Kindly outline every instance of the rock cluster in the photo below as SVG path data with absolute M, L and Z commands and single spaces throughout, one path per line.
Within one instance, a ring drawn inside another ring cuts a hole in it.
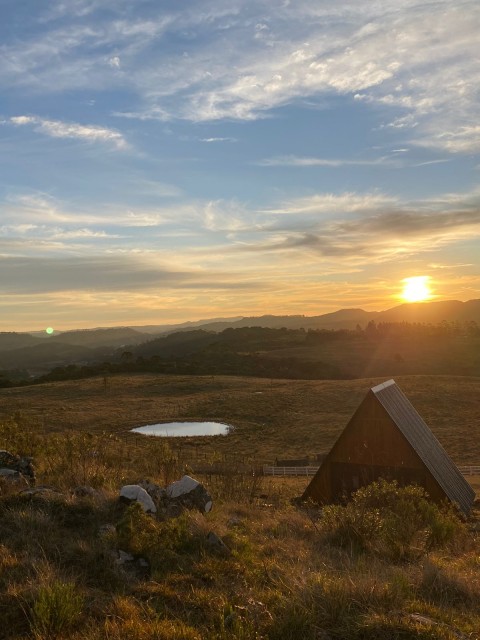
M 146 481 L 142 481 L 135 485 L 125 485 L 120 491 L 120 500 L 127 502 L 138 502 L 144 511 L 154 514 L 161 518 L 167 518 L 178 517 L 186 509 L 196 509 L 203 513 L 207 513 L 212 509 L 213 503 L 212 497 L 201 483 L 185 474 L 180 480 L 174 482 L 164 489 L 157 484 Z
M 212 509 L 213 503 L 212 497 L 201 483 L 187 475 L 164 488 L 145 479 L 134 485 L 126 485 L 121 488 L 119 498 L 121 502 L 131 503 L 135 502 L 139 504 L 145 512 L 153 515 L 160 520 L 164 520 L 179 517 L 185 509 L 196 509 L 203 513 L 207 513 Z M 143 558 L 136 557 L 118 548 L 114 553 L 115 564 L 128 574 L 138 577 L 147 574 L 150 568 L 148 562 Z M 217 556 L 228 557 L 233 553 L 220 537 L 215 532 L 211 531 L 205 537 L 205 547 Z M 112 530 L 104 530 L 103 534 L 108 535 Z
M 125 502 L 129 503 L 135 501 L 139 503 L 145 512 L 156 513 L 157 509 L 152 498 L 145 489 L 138 485 L 124 485 L 120 491 L 120 499 Z
M 33 465 L 33 459 L 30 457 L 21 457 L 4 450 L 0 450 L 0 476 L 7 478 L 24 477 L 30 485 L 35 485 L 35 471 Z

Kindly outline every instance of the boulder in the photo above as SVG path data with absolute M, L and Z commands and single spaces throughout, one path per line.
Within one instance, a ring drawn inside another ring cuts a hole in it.
M 20 473 L 17 471 L 13 469 L 7 468 L 0 468 L 0 476 L 3 477 L 8 478 L 12 478 L 10 477 L 16 478 L 20 477 Z
M 127 502 L 138 502 L 142 507 L 145 512 L 157 513 L 157 509 L 151 497 L 144 488 L 138 485 L 125 485 L 120 491 L 120 499 Z
M 167 519 L 171 519 L 176 518 L 182 515 L 184 508 L 180 503 L 176 502 L 169 502 L 162 510 L 162 515 Z
M 167 498 L 171 501 L 178 503 L 187 508 L 196 508 L 202 512 L 208 512 L 212 509 L 213 503 L 212 498 L 205 488 L 201 483 L 185 474 L 180 480 L 174 482 L 167 487 L 166 492 Z
M 119 549 L 116 553 L 115 562 L 118 565 L 123 565 L 127 563 L 134 562 L 135 560 L 134 556 L 133 555 L 129 553 Z
M 135 579 L 148 577 L 150 566 L 148 562 L 145 558 L 135 556 L 128 552 L 119 549 L 111 552 L 114 563 L 125 575 Z
M 23 475 L 31 485 L 35 483 L 35 473 L 33 465 L 33 459 L 30 457 L 21 457 L 4 450 L 0 450 L 0 468 L 13 470 Z
M 78 498 L 92 498 L 98 495 L 98 493 L 92 486 L 85 485 L 75 487 L 72 491 L 72 495 Z
M 217 534 L 211 531 L 207 534 L 206 541 L 207 545 L 211 550 L 220 555 L 227 556 L 231 556 L 231 551 L 227 545 L 224 542 Z
M 150 496 L 153 500 L 158 507 L 158 504 L 165 500 L 166 494 L 166 490 L 159 485 L 148 480 L 143 480 L 139 482 L 138 481 L 138 485 L 145 489 Z
M 29 487 L 28 481 L 22 474 L 15 470 L 6 468 L 0 468 L 0 491 L 2 494 L 5 490 L 8 494 L 13 491 L 21 491 Z
M 38 486 L 34 488 L 30 488 L 22 491 L 22 495 L 33 496 L 43 496 L 47 497 L 52 496 L 60 497 L 65 497 L 63 493 L 53 487 L 47 486 Z

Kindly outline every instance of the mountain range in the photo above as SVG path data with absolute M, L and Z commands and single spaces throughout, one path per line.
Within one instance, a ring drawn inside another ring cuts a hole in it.
M 56 331 L 51 336 L 43 332 L 0 332 L 0 372 L 28 371 L 28 375 L 38 375 L 58 366 L 82 363 L 101 362 L 109 359 L 114 352 L 123 349 L 134 350 L 139 345 L 168 335 L 201 330 L 208 333 L 218 333 L 228 329 L 237 329 L 252 327 L 316 330 L 353 330 L 359 327 L 363 329 L 370 323 L 411 323 L 429 324 L 477 322 L 480 326 L 480 298 L 463 302 L 453 300 L 403 304 L 383 311 L 371 312 L 360 309 L 342 309 L 335 312 L 315 316 L 293 315 L 278 316 L 269 315 L 246 317 L 216 318 L 178 324 L 101 328 L 66 331 Z M 184 342 L 179 335 L 177 340 L 170 341 L 173 353 L 175 343 L 189 342 L 186 335 Z M 141 348 L 148 354 L 148 345 Z

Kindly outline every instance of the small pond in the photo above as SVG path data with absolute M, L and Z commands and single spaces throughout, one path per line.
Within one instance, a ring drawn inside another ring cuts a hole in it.
M 227 435 L 232 427 L 225 424 L 213 422 L 173 422 L 169 423 L 161 423 L 143 426 L 131 429 L 132 432 L 148 435 L 162 437 L 200 436 Z

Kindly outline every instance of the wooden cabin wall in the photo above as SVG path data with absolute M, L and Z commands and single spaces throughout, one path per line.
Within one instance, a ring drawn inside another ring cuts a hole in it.
M 342 493 L 346 494 L 380 477 L 395 478 L 402 484 L 414 482 L 425 488 L 433 500 L 439 501 L 445 499 L 445 494 L 408 441 L 383 407 L 376 399 L 373 393 L 369 392 L 349 422 L 323 463 L 318 472 L 304 493 L 304 498 L 311 498 L 320 503 L 328 503 L 336 501 L 341 498 Z
M 411 468 L 420 469 L 424 467 L 423 463 L 408 441 L 395 424 L 381 404 L 376 399 L 370 391 L 348 424 L 342 435 L 334 446 L 329 457 L 332 461 L 347 462 L 363 465 L 370 465 L 390 467 L 398 467 L 403 466 Z

